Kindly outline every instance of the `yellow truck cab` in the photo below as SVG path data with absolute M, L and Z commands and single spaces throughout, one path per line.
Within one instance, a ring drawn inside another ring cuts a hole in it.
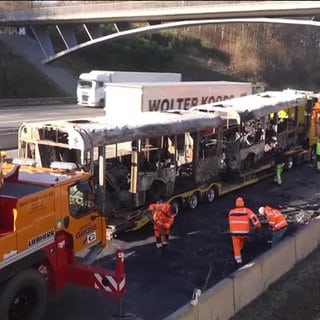
M 116 270 L 110 270 L 95 266 L 80 263 L 76 261 L 75 254 L 86 248 L 106 245 L 106 220 L 99 212 L 95 200 L 95 190 L 90 173 L 75 169 L 75 164 L 62 162 L 51 164 L 51 168 L 40 168 L 31 163 L 24 165 L 18 162 L 14 163 L 4 162 L 2 153 L 0 159 L 0 300 L 0 312 L 2 320 L 35 319 L 41 319 L 45 306 L 47 292 L 59 290 L 67 283 L 72 283 L 97 289 L 109 296 L 120 298 L 125 291 L 125 278 L 123 262 L 123 249 L 117 249 Z

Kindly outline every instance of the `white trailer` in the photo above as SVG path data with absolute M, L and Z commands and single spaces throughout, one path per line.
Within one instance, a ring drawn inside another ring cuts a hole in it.
M 107 84 L 105 87 L 105 116 L 119 117 L 135 115 L 140 112 L 153 111 L 162 111 L 174 109 L 186 110 L 194 106 L 217 102 L 247 95 L 251 95 L 256 87 L 252 83 L 244 82 L 212 81 L 209 82 L 201 81 L 195 82 L 187 82 L 145 83 L 135 83 Z
M 181 82 L 181 73 L 146 72 L 117 71 L 94 70 L 88 73 L 84 73 L 80 74 L 79 79 L 77 83 L 77 103 L 79 106 L 96 107 L 103 107 L 105 103 L 104 86 L 107 83 L 139 82 Z

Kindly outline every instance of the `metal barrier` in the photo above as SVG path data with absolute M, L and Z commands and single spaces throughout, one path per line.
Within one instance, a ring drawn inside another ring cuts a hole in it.
M 37 105 L 58 104 L 72 104 L 76 103 L 76 98 L 72 97 L 45 97 L 41 98 L 32 98 L 12 99 L 0 99 L 0 107 L 7 106 Z

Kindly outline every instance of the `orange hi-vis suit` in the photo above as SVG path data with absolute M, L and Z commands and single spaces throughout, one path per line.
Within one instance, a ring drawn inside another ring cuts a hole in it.
M 288 223 L 285 216 L 283 215 L 279 209 L 273 208 L 267 205 L 259 208 L 259 213 L 264 216 L 265 216 L 268 222 L 269 226 L 272 230 L 273 231 L 272 242 L 272 247 L 273 247 L 278 244 L 286 231 L 288 224 Z
M 241 251 L 243 248 L 246 238 L 250 231 L 250 219 L 254 226 L 260 228 L 261 224 L 258 218 L 254 212 L 250 209 L 244 206 L 244 200 L 240 197 L 236 199 L 236 208 L 230 210 L 229 215 L 229 229 L 232 236 L 232 240 L 234 255 L 234 257 L 237 263 L 242 263 Z
M 150 205 L 148 210 L 152 212 L 153 216 L 154 229 L 154 233 L 156 240 L 156 244 L 157 248 L 161 248 L 164 244 L 164 246 L 168 244 L 168 241 L 170 233 L 170 229 L 174 221 L 174 219 L 175 215 L 172 214 L 171 209 L 171 205 L 168 203 L 155 203 Z
M 264 214 L 266 217 L 268 221 L 270 227 L 271 227 L 273 231 L 276 231 L 285 227 L 288 226 L 288 222 L 287 222 L 285 217 L 281 212 L 281 211 L 275 208 L 273 208 L 267 205 L 267 206 L 264 207 Z

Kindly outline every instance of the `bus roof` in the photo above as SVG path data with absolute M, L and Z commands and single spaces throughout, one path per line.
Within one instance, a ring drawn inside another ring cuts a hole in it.
M 78 149 L 95 147 L 136 140 L 145 138 L 170 135 L 193 131 L 203 130 L 211 128 L 217 128 L 221 126 L 223 122 L 221 115 L 215 112 L 207 113 L 177 110 L 170 112 L 142 112 L 133 117 L 125 118 L 109 119 L 106 117 L 100 117 L 85 119 L 63 120 L 29 123 L 22 125 L 19 130 L 19 139 L 23 139 L 30 140 L 30 136 L 34 131 L 34 129 L 41 129 L 49 133 L 54 131 L 59 132 L 59 135 L 50 135 L 58 137 L 56 142 L 67 143 L 69 148 L 74 148 Z M 45 141 L 47 135 L 43 133 L 44 138 L 39 139 Z M 36 133 L 38 143 L 39 137 L 43 135 Z M 67 134 L 64 138 L 62 134 Z M 47 138 L 48 141 L 53 138 Z
M 252 119 L 258 119 L 275 112 L 291 107 L 302 104 L 307 102 L 307 97 L 305 93 L 292 90 L 288 89 L 281 91 L 268 91 L 252 95 L 241 97 L 231 99 L 216 103 L 202 105 L 191 108 L 193 110 L 197 110 L 205 112 L 215 111 L 220 108 L 229 108 L 233 110 L 239 114 L 242 121 L 246 121 Z

